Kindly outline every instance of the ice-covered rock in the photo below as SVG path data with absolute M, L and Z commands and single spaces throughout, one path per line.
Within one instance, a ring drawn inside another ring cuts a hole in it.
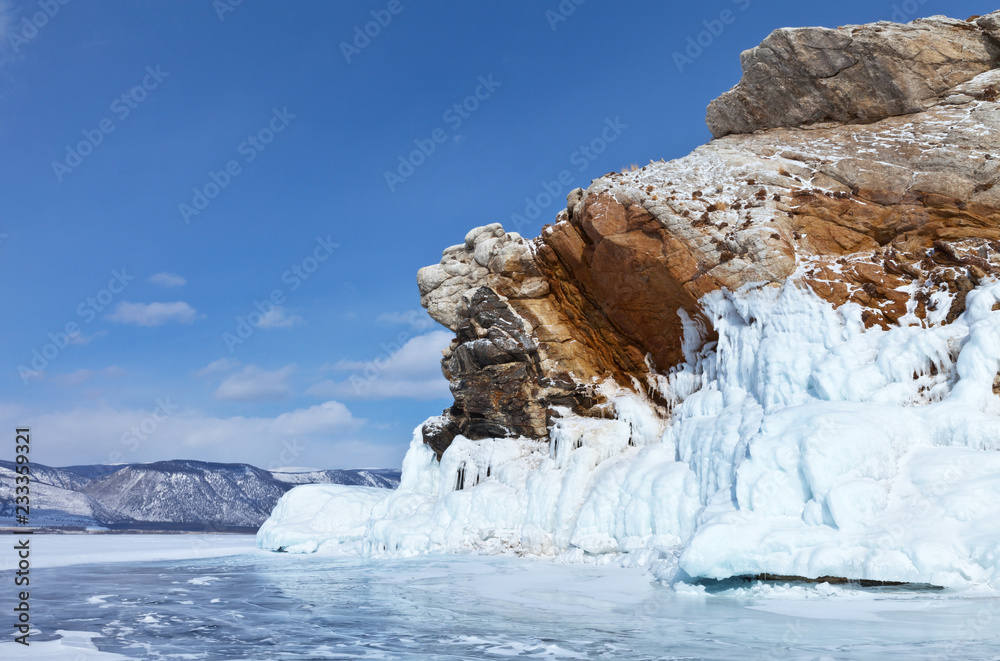
M 335 549 L 348 552 L 360 552 L 362 539 L 374 507 L 386 498 L 387 491 L 381 488 L 324 484 L 309 484 L 296 487 L 281 497 L 270 516 L 259 529 L 257 534 L 258 546 L 295 553 L 314 552 L 322 547 L 326 550 Z
M 402 484 L 394 493 L 355 487 L 301 486 L 285 496 L 257 537 L 260 546 L 297 552 L 336 547 L 377 556 L 467 550 L 545 554 L 637 553 L 640 558 L 680 555 L 679 569 L 693 577 L 721 578 L 736 575 L 832 576 L 955 586 L 1000 580 L 1000 400 L 992 389 L 1000 361 L 1000 284 L 990 283 L 970 292 L 966 310 L 952 325 L 865 328 L 856 303 L 836 308 L 796 284 L 713 294 L 703 302 L 720 339 L 660 382 L 667 395 L 675 376 L 685 371 L 699 376 L 703 385 L 678 402 L 668 424 L 638 396 L 622 393 L 612 399 L 614 417 L 596 418 L 569 415 L 554 422 L 548 443 L 525 438 L 455 439 L 439 459 L 417 430 L 404 464 Z

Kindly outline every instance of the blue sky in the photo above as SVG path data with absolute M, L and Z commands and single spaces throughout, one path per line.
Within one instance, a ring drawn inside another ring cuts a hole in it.
M 399 466 L 415 425 L 451 404 L 437 361 L 450 335 L 421 312 L 414 274 L 475 226 L 497 221 L 530 237 L 554 218 L 570 189 L 630 164 L 679 157 L 710 138 L 704 123 L 705 106 L 739 79 L 739 54 L 781 26 L 838 25 L 945 13 L 962 18 L 996 9 L 987 2 L 939 1 L 814 3 L 752 0 L 696 2 L 355 2 L 145 1 L 127 2 L 0 1 L 0 269 L 3 279 L 1 424 L 33 427 L 35 461 L 58 465 L 186 458 L 316 467 Z

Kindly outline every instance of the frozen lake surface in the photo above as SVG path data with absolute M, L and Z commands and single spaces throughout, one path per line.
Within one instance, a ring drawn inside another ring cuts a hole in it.
M 548 659 L 1000 659 L 1000 602 L 994 593 L 941 591 L 865 590 L 847 587 L 731 583 L 712 586 L 665 587 L 644 570 L 496 556 L 449 555 L 374 561 L 326 556 L 279 554 L 255 550 L 251 536 L 35 536 L 31 579 L 32 647 L 0 642 L 0 658 L 103 659 L 500 659 L 514 656 Z M 9 569 L 0 578 L 12 590 Z

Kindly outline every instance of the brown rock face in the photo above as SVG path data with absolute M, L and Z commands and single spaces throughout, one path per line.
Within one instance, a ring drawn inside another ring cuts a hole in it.
M 495 224 L 471 230 L 463 244 L 446 249 L 441 262 L 418 273 L 422 303 L 434 318 L 457 333 L 442 365 L 456 399 L 453 407 L 424 428 L 425 439 L 440 456 L 457 433 L 472 438 L 520 435 L 545 439 L 553 417 L 567 410 L 590 416 L 609 416 L 609 399 L 622 389 L 642 394 L 668 412 L 673 396 L 652 384 L 715 337 L 699 300 L 722 287 L 734 291 L 748 285 L 807 287 L 834 306 L 857 305 L 866 326 L 951 323 L 964 309 L 966 293 L 1000 269 L 1000 70 L 995 68 L 997 12 L 972 23 L 936 18 L 901 26 L 886 24 L 829 30 L 779 31 L 744 57 L 744 80 L 709 109 L 717 134 L 745 131 L 716 140 L 681 159 L 607 175 L 568 195 L 568 207 L 531 242 Z
M 863 316 L 866 325 L 897 325 L 910 308 L 919 319 L 926 319 L 932 290 L 945 290 L 955 295 L 944 322 L 951 323 L 964 309 L 965 295 L 986 276 L 995 274 L 998 266 L 984 258 L 1000 251 L 1000 210 L 983 205 L 969 204 L 957 199 L 925 193 L 909 194 L 897 203 L 884 204 L 851 196 L 834 197 L 803 191 L 793 212 L 801 232 L 820 238 L 814 241 L 829 256 L 872 252 L 869 259 L 837 259 L 841 271 L 834 273 L 826 266 L 808 271 L 804 280 L 818 295 L 836 305 L 851 301 L 867 308 Z M 921 288 L 914 297 L 902 290 L 913 283 Z
M 682 242 L 671 236 L 643 206 L 633 204 L 626 207 L 606 193 L 585 198 L 578 214 L 547 229 L 543 234 L 547 271 L 573 281 L 589 306 L 599 313 L 603 325 L 613 329 L 614 334 L 652 359 L 654 364 L 666 368 L 683 360 L 677 340 L 683 333 L 682 320 L 677 311 L 682 308 L 693 318 L 699 317 L 697 286 L 689 284 L 698 271 L 691 252 Z M 636 368 L 634 357 L 627 369 Z

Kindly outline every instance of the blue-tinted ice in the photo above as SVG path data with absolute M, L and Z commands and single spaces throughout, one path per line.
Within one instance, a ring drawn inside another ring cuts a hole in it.
M 81 650 L 81 658 L 233 659 L 483 659 L 511 657 L 558 659 L 876 659 L 915 658 L 1000 659 L 1000 601 L 986 594 L 771 585 L 732 582 L 704 589 L 697 586 L 677 590 L 653 582 L 647 571 L 506 557 L 462 556 L 427 556 L 404 560 L 374 561 L 257 552 L 225 558 L 62 567 L 32 571 L 32 613 L 39 632 L 33 636 L 32 654 L 45 652 L 56 630 L 97 633 L 90 643 L 101 652 Z M 7 642 L 0 644 L 0 657 L 7 658 L 26 650 Z M 48 648 L 58 658 L 72 659 L 76 652 Z M 0 581 L 9 585 L 10 572 L 3 572 Z

